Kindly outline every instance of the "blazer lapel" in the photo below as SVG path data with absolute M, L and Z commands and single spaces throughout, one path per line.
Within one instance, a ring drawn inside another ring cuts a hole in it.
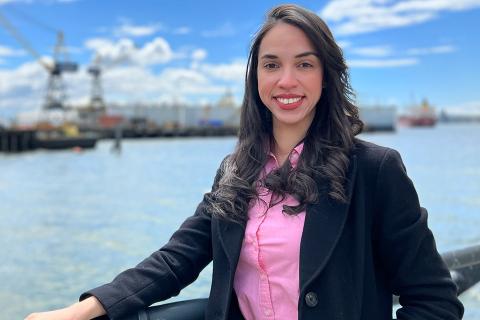
M 356 176 L 356 156 L 353 154 L 347 174 L 346 194 L 347 198 L 347 203 L 341 203 L 331 200 L 326 192 L 321 192 L 319 204 L 307 205 L 305 221 L 301 242 L 300 253 L 300 290 L 304 288 L 319 275 L 328 261 L 340 237 L 347 218 L 348 211 L 351 199 L 355 176 Z
M 239 257 L 241 249 L 244 236 L 245 228 L 245 224 L 224 220 L 226 219 L 216 219 L 219 233 L 219 239 L 228 259 L 231 269 L 235 272 Z

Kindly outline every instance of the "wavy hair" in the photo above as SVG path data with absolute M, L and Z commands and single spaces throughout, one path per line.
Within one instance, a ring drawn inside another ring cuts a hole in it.
M 283 206 L 285 214 L 297 214 L 305 210 L 306 206 L 319 201 L 319 192 L 327 192 L 330 198 L 342 202 L 346 202 L 345 187 L 345 179 L 349 164 L 349 154 L 353 148 L 355 135 L 362 131 L 363 125 L 358 115 L 358 109 L 354 103 L 354 95 L 349 80 L 348 70 L 342 52 L 325 22 L 316 14 L 296 5 L 280 5 L 272 9 L 267 15 L 266 20 L 253 39 L 248 59 L 245 81 L 245 91 L 242 104 L 238 142 L 233 153 L 222 162 L 220 179 L 209 196 L 210 210 L 214 215 L 242 223 L 248 219 L 248 211 L 251 201 L 258 198 L 257 187 L 262 184 L 272 191 L 276 203 L 283 200 L 288 193 L 298 200 L 299 204 L 295 206 Z M 269 173 L 263 181 L 258 180 L 267 160 L 267 156 L 273 136 L 272 125 L 272 114 L 261 100 L 258 92 L 257 73 L 259 48 L 263 38 L 279 22 L 289 24 L 302 30 L 315 48 L 323 67 L 323 80 L 324 86 L 321 97 L 316 106 L 314 118 L 304 138 L 304 147 L 296 168 L 292 169 L 288 160 L 281 167 Z

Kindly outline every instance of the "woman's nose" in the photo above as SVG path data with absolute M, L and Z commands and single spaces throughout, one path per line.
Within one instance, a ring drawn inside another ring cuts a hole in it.
M 290 68 L 285 68 L 281 74 L 277 84 L 278 84 L 279 87 L 284 88 L 292 88 L 297 86 L 298 82 L 295 72 L 295 71 Z

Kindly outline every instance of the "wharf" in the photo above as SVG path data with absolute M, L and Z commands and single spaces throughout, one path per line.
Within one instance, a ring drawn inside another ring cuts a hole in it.
M 206 126 L 201 127 L 177 128 L 147 128 L 143 127 L 113 128 L 89 128 L 88 132 L 97 136 L 98 139 L 110 139 L 129 138 L 134 139 L 168 137 L 207 137 L 230 136 L 235 136 L 238 131 L 238 127 L 217 126 L 219 127 Z M 41 139 L 39 131 L 31 129 L 27 130 L 23 129 L 0 129 L 0 152 L 21 152 L 34 150 L 39 148 L 52 149 L 64 149 L 76 146 L 83 148 L 94 148 L 94 141 L 86 134 L 82 134 L 82 136 L 76 139 L 73 137 L 67 138 Z
M 0 129 L 0 152 L 20 152 L 25 151 L 32 150 L 36 148 L 35 143 L 35 130 L 20 130 L 4 129 Z
M 89 131 L 94 132 L 104 139 L 115 139 L 117 134 L 116 132 L 120 129 L 122 138 L 147 138 L 170 137 L 205 137 L 228 136 L 236 136 L 238 131 L 238 127 L 222 126 L 215 127 L 207 126 L 199 126 L 197 127 L 160 128 L 130 127 L 110 128 L 106 129 L 96 128 L 89 128 Z
M 98 139 L 96 135 L 92 134 L 82 134 L 74 136 L 67 136 L 58 132 L 51 132 L 39 131 L 31 129 L 0 129 L 0 152 L 15 153 L 27 151 L 31 151 L 37 149 L 46 149 L 55 150 L 76 148 L 87 149 L 94 147 Z

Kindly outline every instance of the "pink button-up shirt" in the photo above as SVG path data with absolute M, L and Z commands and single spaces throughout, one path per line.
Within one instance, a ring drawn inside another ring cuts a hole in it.
M 248 213 L 249 219 L 247 223 L 243 242 L 234 280 L 234 287 L 241 311 L 246 320 L 275 319 L 298 319 L 299 279 L 299 267 L 300 245 L 305 217 L 305 211 L 293 216 L 282 213 L 283 205 L 298 205 L 298 201 L 289 195 L 281 202 L 270 208 L 272 193 L 264 187 L 259 187 L 259 199 L 251 205 Z M 278 168 L 278 161 L 271 152 L 262 174 L 263 177 L 271 171 Z M 293 168 L 295 168 L 303 148 L 303 142 L 294 148 L 289 156 L 289 160 Z

